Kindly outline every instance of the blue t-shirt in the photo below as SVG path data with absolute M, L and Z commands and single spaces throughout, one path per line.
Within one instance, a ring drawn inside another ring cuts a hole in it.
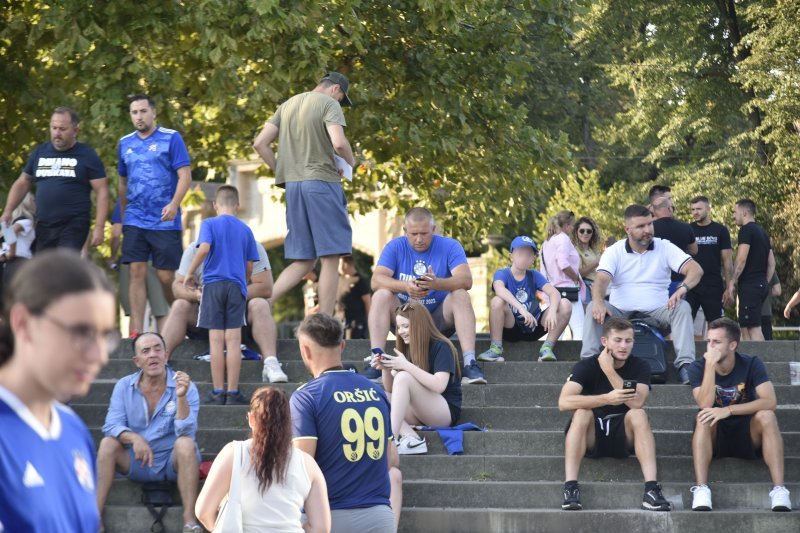
M 383 390 L 361 375 L 347 370 L 331 370 L 308 382 L 295 391 L 290 400 L 294 439 L 313 439 L 317 441 L 315 458 L 326 480 L 331 510 L 363 508 L 379 505 L 389 505 L 390 485 L 388 471 L 387 447 L 392 446 L 389 404 Z
M 431 266 L 436 277 L 443 278 L 452 277 L 452 270 L 458 266 L 467 263 L 466 253 L 460 243 L 454 239 L 434 234 L 430 247 L 424 252 L 415 251 L 405 236 L 395 238 L 386 245 L 379 258 L 378 265 L 387 268 L 393 272 L 392 278 L 403 281 L 409 281 L 424 275 Z M 435 311 L 449 293 L 445 291 L 433 290 L 420 302 L 431 312 Z M 397 297 L 404 302 L 409 300 L 409 294 L 400 292 Z
M 239 285 L 246 300 L 247 297 L 246 268 L 246 262 L 251 261 L 255 262 L 259 260 L 259 254 L 253 234 L 249 227 L 236 217 L 229 215 L 220 215 L 203 221 L 201 227 L 197 243 L 210 243 L 210 250 L 203 263 L 203 283 L 207 284 L 220 281 L 236 281 Z
M 163 207 L 171 202 L 177 188 L 178 178 L 177 170 L 190 164 L 189 155 L 181 135 L 175 130 L 159 127 L 146 138 L 141 138 L 136 131 L 120 139 L 118 149 L 118 172 L 120 176 L 127 177 L 127 203 L 124 215 L 124 224 L 152 230 L 181 230 L 181 213 L 179 208 L 176 218 L 170 221 L 161 221 Z
M 106 178 L 104 166 L 95 151 L 87 145 L 79 142 L 68 150 L 60 151 L 54 148 L 51 141 L 40 145 L 32 152 L 22 172 L 33 177 L 36 187 L 37 220 L 41 223 L 50 224 L 69 221 L 75 218 L 89 219 L 91 214 L 91 180 Z
M 493 284 L 497 281 L 503 282 L 505 286 L 511 293 L 538 321 L 542 313 L 537 296 L 537 291 L 543 290 L 544 286 L 549 283 L 546 277 L 538 271 L 531 269 L 527 270 L 524 277 L 521 281 L 516 280 L 513 275 L 510 267 L 495 271 L 493 279 Z M 525 325 L 524 320 L 516 309 L 512 307 L 512 312 L 514 316 L 517 326 L 526 332 L 532 332 L 536 329 Z
M 769 381 L 764 363 L 757 357 L 736 352 L 733 370 L 726 377 L 716 374 L 715 379 L 716 386 L 714 407 L 727 407 L 731 405 L 747 403 L 757 399 L 756 387 Z M 688 369 L 690 384 L 693 389 L 701 386 L 705 368 L 705 357 L 692 362 Z
M 23 403 L 7 389 L 0 387 L 0 485 L 2 492 L 0 499 L 0 531 L 11 532 L 84 533 L 97 533 L 100 524 L 95 491 L 95 454 L 92 439 L 85 425 L 70 408 L 57 403 L 52 407 L 50 428 L 46 430 Z
M 117 199 L 114 206 L 110 219 L 110 224 L 122 224 L 121 205 L 119 199 Z

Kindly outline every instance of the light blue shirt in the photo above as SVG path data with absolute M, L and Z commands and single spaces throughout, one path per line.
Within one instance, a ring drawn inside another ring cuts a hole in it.
M 190 383 L 186 396 L 189 406 L 189 415 L 183 420 L 176 419 L 178 399 L 176 395 L 175 373 L 168 365 L 166 388 L 156 407 L 152 417 L 149 417 L 147 402 L 139 387 L 139 381 L 142 371 L 124 377 L 117 382 L 113 391 L 103 430 L 104 435 L 115 438 L 126 431 L 137 433 L 145 439 L 155 454 L 173 449 L 175 441 L 181 436 L 187 436 L 195 440 L 199 408 L 199 394 L 194 383 Z

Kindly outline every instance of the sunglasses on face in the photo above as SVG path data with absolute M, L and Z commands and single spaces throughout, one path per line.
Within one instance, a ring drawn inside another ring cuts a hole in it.
M 581 234 L 585 234 L 590 235 L 594 233 L 593 229 L 589 228 L 590 229 L 582 228 L 580 229 L 578 229 L 578 233 Z

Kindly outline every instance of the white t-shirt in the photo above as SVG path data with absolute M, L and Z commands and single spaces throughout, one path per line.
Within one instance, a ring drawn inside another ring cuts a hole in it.
M 21 232 L 16 234 L 16 242 L 15 257 L 20 257 L 30 259 L 32 256 L 31 247 L 35 238 L 35 231 L 33 221 L 29 219 L 26 218 L 20 219 L 12 223 L 12 227 L 18 224 L 24 229 Z M 9 248 L 8 244 L 4 242 L 2 248 L 2 252 L 7 252 Z
M 667 304 L 672 271 L 678 272 L 692 258 L 669 241 L 655 237 L 650 246 L 641 254 L 631 248 L 627 239 L 617 242 L 607 249 L 601 256 L 597 272 L 605 272 L 612 277 L 610 288 L 610 304 L 622 311 L 635 311 L 650 312 Z

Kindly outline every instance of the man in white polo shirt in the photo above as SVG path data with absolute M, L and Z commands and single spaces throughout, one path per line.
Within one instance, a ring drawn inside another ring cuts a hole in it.
M 681 383 L 688 384 L 688 365 L 695 360 L 695 349 L 690 305 L 684 299 L 688 291 L 698 283 L 703 273 L 702 269 L 691 257 L 669 241 L 653 237 L 653 219 L 649 209 L 640 205 L 631 205 L 624 212 L 624 223 L 627 239 L 615 243 L 602 254 L 592 289 L 592 300 L 586 311 L 594 320 L 585 320 L 581 358 L 587 358 L 600 354 L 602 327 L 606 315 L 621 316 L 627 318 L 636 311 L 651 316 L 659 325 L 671 327 L 676 356 L 675 363 Z M 685 275 L 685 279 L 670 298 L 668 292 L 672 271 Z M 610 285 L 610 301 L 604 300 Z

